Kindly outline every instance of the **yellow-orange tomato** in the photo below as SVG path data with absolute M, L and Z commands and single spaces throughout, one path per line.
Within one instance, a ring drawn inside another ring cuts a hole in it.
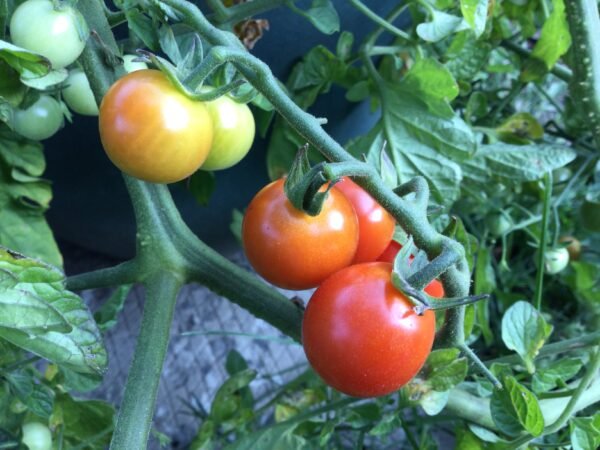
M 206 159 L 212 145 L 213 131 L 212 121 L 204 104 L 190 100 L 177 90 L 162 72 L 155 70 L 141 70 L 130 73 L 114 83 L 104 97 L 100 106 L 99 119 L 100 135 L 104 149 L 111 160 L 120 170 L 132 176 L 146 181 L 158 183 L 171 183 L 184 179 L 196 171 Z
M 294 207 L 287 198 L 284 192 L 284 181 L 280 179 L 264 187 L 254 198 L 248 206 L 243 222 L 242 235 L 245 252 L 253 268 L 265 279 L 275 285 L 289 289 L 308 289 L 316 286 L 332 274 L 349 265 L 352 261 L 358 245 L 358 220 L 351 204 L 342 193 L 335 188 L 331 189 L 319 215 L 312 217 Z

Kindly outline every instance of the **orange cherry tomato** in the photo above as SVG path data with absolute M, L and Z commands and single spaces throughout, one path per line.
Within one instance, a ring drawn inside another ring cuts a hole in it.
M 162 72 L 155 70 L 140 70 L 128 74 L 114 83 L 104 97 L 100 105 L 99 120 L 100 136 L 105 151 L 114 164 L 124 172 L 132 176 L 146 181 L 158 183 L 172 183 L 188 177 L 198 169 L 205 160 L 211 148 L 213 137 L 213 124 L 207 109 L 203 103 L 190 100 L 177 90 Z
M 353 263 L 371 262 L 376 260 L 386 248 L 392 239 L 394 233 L 395 221 L 393 217 L 367 192 L 364 189 L 347 177 L 343 177 L 341 181 L 334 186 L 342 191 L 352 204 L 356 212 L 359 223 L 359 242 L 357 251 L 354 258 Z
M 302 328 L 302 339 L 305 352 L 310 364 L 326 383 L 343 393 L 358 397 L 374 397 L 389 394 L 399 389 L 418 373 L 431 351 L 435 332 L 435 315 L 430 309 L 421 316 L 417 315 L 411 302 L 390 282 L 392 267 L 390 263 L 374 262 L 354 265 L 341 270 L 324 281 L 315 292 L 309 302 L 304 316 Z
M 266 186 L 256 195 L 247 208 L 242 227 L 242 236 L 244 248 L 249 261 L 255 270 L 270 283 L 283 288 L 300 290 L 315 287 L 333 273 L 349 265 L 352 261 L 358 245 L 358 221 L 351 203 L 335 187 L 331 189 L 320 214 L 313 217 L 295 208 L 288 200 L 284 192 L 284 180 L 280 179 Z

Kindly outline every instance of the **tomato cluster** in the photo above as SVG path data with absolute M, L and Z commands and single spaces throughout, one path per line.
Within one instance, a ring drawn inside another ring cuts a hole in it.
M 423 365 L 431 349 L 435 331 L 435 317 L 431 310 L 420 316 L 414 311 L 412 303 L 391 282 L 392 263 L 376 261 L 378 257 L 392 260 L 401 246 L 392 241 L 395 223 L 392 217 L 365 191 L 351 180 L 346 178 L 331 188 L 320 213 L 313 217 L 297 209 L 289 202 L 284 191 L 284 180 L 280 179 L 264 187 L 249 204 L 243 221 L 242 236 L 245 252 L 253 268 L 269 282 L 286 289 L 305 289 L 318 286 L 309 302 L 304 316 L 302 333 L 305 352 L 313 368 L 327 383 L 340 391 L 353 396 L 370 397 L 389 394 L 407 383 Z M 430 295 L 443 297 L 443 287 L 435 280 L 425 289 Z

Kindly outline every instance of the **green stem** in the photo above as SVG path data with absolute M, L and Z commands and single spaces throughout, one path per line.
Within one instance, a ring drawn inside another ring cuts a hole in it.
M 253 0 L 248 2 L 238 4 L 222 10 L 216 11 L 214 15 L 207 17 L 212 21 L 219 24 L 229 23 L 230 24 L 234 24 L 246 19 L 268 11 L 279 7 L 288 3 L 294 4 L 295 0 Z M 212 0 L 210 4 L 220 3 L 220 0 Z
M 545 187 L 544 191 L 543 208 L 542 220 L 540 225 L 541 227 L 541 234 L 538 252 L 538 267 L 536 277 L 534 301 L 537 310 L 541 310 L 542 297 L 543 293 L 544 269 L 545 269 L 544 258 L 546 250 L 548 231 L 548 226 L 551 206 L 552 186 L 552 172 L 547 172 L 544 177 L 544 183 Z
M 572 41 L 571 49 L 573 54 L 571 59 L 573 67 L 574 78 L 571 84 L 571 96 L 579 102 L 594 137 L 596 146 L 600 148 L 600 19 L 598 9 L 597 0 L 564 0 Z
M 163 363 L 166 355 L 177 294 L 184 281 L 171 272 L 161 271 L 149 278 L 145 288 L 147 292 L 140 333 L 138 337 L 133 361 L 130 368 L 125 388 L 125 395 L 118 414 L 115 428 L 110 447 L 113 450 L 145 449 L 150 431 L 154 409 Z
M 573 74 L 571 70 L 567 67 L 559 64 L 555 64 L 553 68 L 549 71 L 558 78 L 568 83 L 572 78 Z M 522 47 L 518 44 L 509 40 L 500 42 L 502 46 L 516 53 L 524 58 L 531 58 L 532 56 L 531 51 L 528 50 Z
M 67 289 L 77 291 L 96 288 L 109 287 L 135 283 L 140 281 L 139 266 L 135 260 L 127 261 L 116 266 L 76 275 L 68 277 L 66 281 L 66 285 Z
M 400 38 L 408 41 L 412 41 L 411 37 L 409 34 L 393 25 L 388 21 L 382 18 L 370 9 L 363 3 L 359 0 L 348 0 L 355 8 L 363 14 L 382 28 L 388 31 L 394 35 Z

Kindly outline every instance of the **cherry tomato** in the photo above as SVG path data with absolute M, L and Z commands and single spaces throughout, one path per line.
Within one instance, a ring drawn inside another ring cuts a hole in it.
M 358 245 L 358 222 L 353 207 L 343 194 L 334 187 L 330 191 L 320 214 L 313 217 L 295 208 L 288 200 L 284 192 L 284 180 L 280 179 L 264 187 L 249 204 L 243 221 L 242 236 L 245 252 L 252 266 L 261 276 L 274 285 L 289 289 L 308 289 L 316 286 L 333 273 L 349 265 L 352 261 Z
M 313 368 L 327 384 L 348 395 L 359 397 L 374 397 L 389 394 L 397 390 L 414 377 L 423 365 L 432 348 L 435 331 L 435 315 L 430 309 L 421 316 L 417 315 L 411 302 L 393 286 L 390 280 L 392 267 L 389 263 L 376 262 L 354 265 L 337 272 L 322 283 L 310 299 L 304 316 L 302 328 L 302 340 L 306 355 Z
M 106 94 L 100 106 L 99 123 L 101 141 L 107 154 L 114 164 L 125 173 L 146 181 L 158 183 L 170 183 L 182 180 L 197 170 L 206 158 L 212 144 L 213 134 L 210 116 L 204 104 L 190 100 L 177 90 L 163 73 L 156 70 L 139 70 L 131 73 L 116 81 Z
M 566 244 L 566 248 L 569 254 L 569 260 L 574 261 L 579 260 L 582 250 L 582 245 L 580 241 L 576 238 L 572 236 L 562 236 L 559 240 L 560 243 Z
M 247 154 L 251 147 L 255 136 L 255 121 L 250 109 L 246 104 L 238 103 L 226 95 L 205 103 L 212 118 L 214 129 L 214 137 L 212 147 L 208 156 L 201 168 L 203 170 L 219 170 L 226 169 L 236 164 Z
M 22 443 L 26 445 L 31 450 L 52 450 L 52 436 L 48 427 L 42 423 L 36 422 L 31 422 L 23 425 L 22 430 L 23 434 Z
M 560 272 L 565 269 L 569 262 L 569 251 L 565 248 L 556 248 L 547 250 L 544 255 L 544 265 L 546 273 L 554 275 Z
M 148 69 L 147 63 L 137 61 L 133 61 L 139 56 L 130 54 L 124 54 L 123 57 L 123 63 L 125 71 L 129 73 L 140 70 Z
M 383 262 L 393 263 L 397 254 L 402 247 L 402 245 L 396 241 L 392 240 L 388 246 L 381 255 L 378 259 L 378 261 Z M 426 287 L 424 291 L 431 296 L 437 298 L 441 298 L 445 297 L 445 292 L 442 284 L 439 280 L 435 279 L 430 282 Z M 414 258 L 411 256 L 410 261 Z
M 16 132 L 27 138 L 35 140 L 43 140 L 48 138 L 55 134 L 61 127 L 63 123 L 63 114 L 61 106 L 57 100 L 50 96 L 46 95 L 40 95 L 39 99 L 34 103 L 25 109 L 15 111 L 13 118 L 13 127 Z
M 75 61 L 83 51 L 86 39 L 89 32 L 85 21 L 78 11 L 65 3 L 61 3 L 60 7 L 56 9 L 52 0 L 27 0 L 16 9 L 11 19 L 10 26 L 10 34 L 13 44 L 39 54 L 50 60 L 53 69 L 63 68 Z
M 351 202 L 356 212 L 359 222 L 359 242 L 358 247 L 353 263 L 370 262 L 375 261 L 387 247 L 392 239 L 395 226 L 395 219 L 367 192 L 348 177 L 344 177 L 336 186 Z
M 84 72 L 80 69 L 76 68 L 71 71 L 66 81 L 67 87 L 62 92 L 63 97 L 69 108 L 78 113 L 84 115 L 93 116 L 97 116 L 99 112 L 94 95 L 92 91 L 88 80 Z

